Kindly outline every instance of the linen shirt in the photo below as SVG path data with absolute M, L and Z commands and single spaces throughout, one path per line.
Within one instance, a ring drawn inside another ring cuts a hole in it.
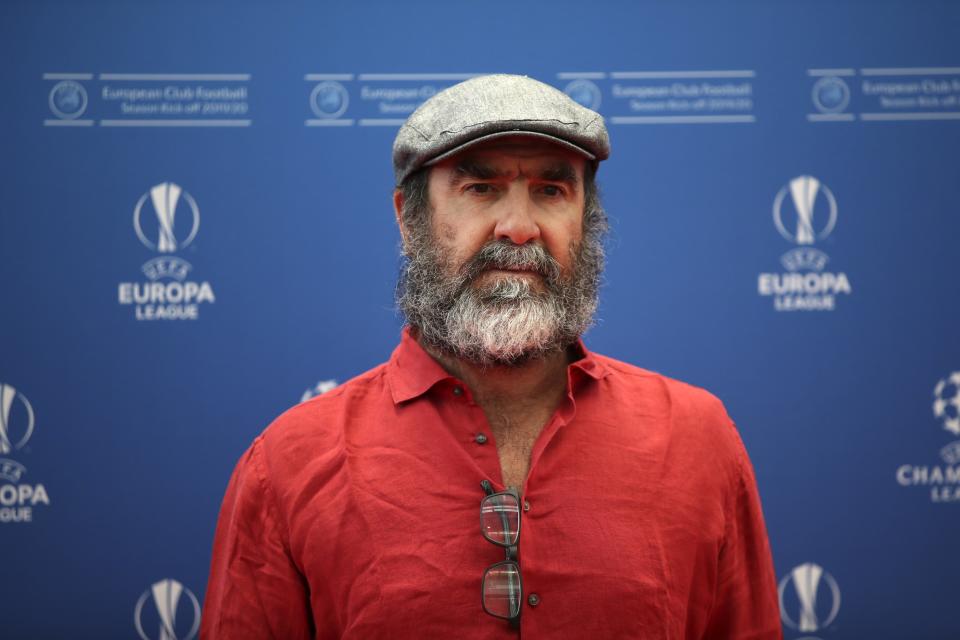
M 241 458 L 227 488 L 217 528 L 200 634 L 205 640 L 376 638 L 516 638 L 518 630 L 482 611 L 480 589 L 483 570 L 504 558 L 504 550 L 481 537 L 479 519 L 483 479 L 504 490 L 496 444 L 483 412 L 464 384 L 444 371 L 406 331 L 389 361 L 329 392 L 288 410 L 260 435 Z M 763 639 L 782 637 L 772 560 L 752 468 L 738 434 L 720 402 L 705 391 L 589 351 L 580 343 L 568 373 L 567 394 L 536 440 L 525 485 L 518 555 L 525 592 L 519 634 L 526 638 Z

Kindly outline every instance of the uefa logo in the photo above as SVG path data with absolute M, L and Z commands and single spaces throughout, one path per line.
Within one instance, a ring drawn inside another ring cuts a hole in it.
M 812 91 L 812 99 L 817 109 L 823 113 L 838 113 L 844 111 L 850 103 L 850 90 L 847 84 L 840 77 L 828 76 L 819 79 L 814 85 Z
M 836 580 L 818 564 L 806 563 L 796 567 L 782 578 L 778 586 L 778 594 L 781 617 L 784 623 L 791 628 L 803 632 L 814 632 L 825 629 L 836 619 L 841 603 L 841 594 Z
M 828 187 L 812 176 L 800 176 L 793 179 L 778 192 L 774 200 L 773 211 L 774 222 L 780 234 L 786 239 L 799 245 L 811 245 L 817 240 L 825 239 L 832 231 L 836 223 L 838 211 L 836 199 Z
M 154 186 L 138 200 L 135 207 L 133 221 L 136 233 L 141 242 L 150 249 L 163 253 L 171 253 L 189 245 L 196 236 L 200 222 L 200 216 L 197 204 L 192 196 L 175 183 L 167 182 Z M 178 211 L 182 212 L 177 216 Z
M 136 604 L 134 616 L 135 627 L 142 640 L 192 640 L 196 635 L 200 625 L 201 615 L 200 604 L 193 592 L 174 579 L 166 579 L 155 583 L 142 594 Z
M 28 399 L 11 385 L 0 384 L 0 454 L 8 454 L 15 450 L 21 449 L 29 440 L 33 433 L 35 421 L 34 411 Z
M 339 118 L 347 109 L 349 102 L 349 96 L 343 85 L 334 81 L 324 81 L 314 87 L 310 95 L 310 105 L 312 110 L 318 118 L 329 119 Z
M 49 95 L 49 107 L 56 116 L 62 119 L 75 119 L 83 114 L 88 104 L 88 97 L 85 88 L 80 84 L 71 80 L 60 82 L 53 87 Z
M 141 270 L 151 281 L 155 281 L 163 279 L 169 279 L 183 282 L 187 277 L 192 267 L 188 262 L 179 258 L 171 256 L 161 256 L 150 260 L 142 266 Z
M 933 392 L 934 397 L 933 408 L 934 415 L 943 425 L 944 429 L 960 437 L 960 370 L 938 381 Z
M 579 79 L 571 82 L 564 88 L 564 92 L 572 99 L 583 107 L 593 110 L 597 110 L 601 103 L 601 92 L 597 85 L 588 80 L 583 79 Z
M 5 459 L 0 459 L 0 480 L 5 480 L 11 483 L 19 483 L 26 472 L 26 467 L 23 465 L 13 460 Z

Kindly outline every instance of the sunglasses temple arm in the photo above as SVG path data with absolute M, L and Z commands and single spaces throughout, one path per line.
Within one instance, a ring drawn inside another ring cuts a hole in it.
M 486 479 L 481 480 L 480 484 L 484 491 L 487 496 L 493 495 L 495 492 L 491 482 Z

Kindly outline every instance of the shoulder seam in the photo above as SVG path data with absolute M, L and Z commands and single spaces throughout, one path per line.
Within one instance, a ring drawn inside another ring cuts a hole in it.
M 290 552 L 290 542 L 289 525 L 280 506 L 279 500 L 269 480 L 269 464 L 263 436 L 262 434 L 254 440 L 252 447 L 252 459 L 257 468 L 258 481 L 264 494 L 268 496 L 268 509 L 275 511 L 275 517 L 282 528 L 283 544 L 288 556 Z

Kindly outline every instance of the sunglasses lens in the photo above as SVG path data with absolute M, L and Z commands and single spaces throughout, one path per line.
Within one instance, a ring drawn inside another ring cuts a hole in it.
M 519 613 L 522 593 L 519 566 L 514 562 L 508 561 L 494 565 L 487 569 L 484 575 L 482 590 L 483 606 L 486 612 L 494 616 L 510 619 L 516 617 Z
M 516 497 L 508 494 L 496 494 L 483 499 L 481 506 L 481 526 L 482 534 L 490 541 L 503 546 L 516 546 L 519 535 L 520 513 L 519 503 Z

